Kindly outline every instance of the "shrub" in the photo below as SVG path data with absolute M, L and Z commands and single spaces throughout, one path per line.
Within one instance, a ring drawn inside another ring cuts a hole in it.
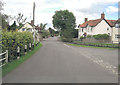
M 87 35 L 87 38 L 91 38 L 93 36 L 91 35 Z
M 80 39 L 85 39 L 85 37 L 81 36 Z
M 64 42 L 73 42 L 73 39 L 71 38 L 67 38 L 61 37 L 61 40 Z
M 109 39 L 109 35 L 105 34 L 99 34 L 98 35 L 94 35 L 92 36 L 96 39 Z
M 3 51 L 8 50 L 9 54 L 9 61 L 11 61 L 15 59 L 16 59 L 17 55 L 17 48 L 19 45 L 20 49 L 20 55 L 24 55 L 24 49 L 25 47 L 23 46 L 27 45 L 27 47 L 29 47 L 29 43 L 33 43 L 33 37 L 31 33 L 27 32 L 2 32 L 2 51 L 5 52 Z

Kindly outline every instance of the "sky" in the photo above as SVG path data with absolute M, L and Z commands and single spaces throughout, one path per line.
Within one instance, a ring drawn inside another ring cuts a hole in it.
M 53 18 L 52 17 L 55 13 L 55 11 L 63 10 L 67 10 L 66 9 L 73 13 L 76 18 L 76 24 L 78 25 L 84 22 L 84 18 L 88 18 L 88 20 L 97 19 L 99 19 L 101 17 L 101 13 L 105 12 L 105 18 L 108 19 L 113 20 L 117 20 L 118 18 L 118 3 L 120 0 L 0 0 L 5 3 L 4 5 L 4 9 L 3 13 L 9 15 L 14 16 L 20 13 L 24 14 L 24 17 L 28 18 L 26 22 L 30 22 L 31 21 L 33 16 L 32 13 L 33 7 L 33 3 L 34 1 L 36 5 L 35 10 L 35 25 L 37 25 L 41 23 L 48 23 L 47 28 L 52 27 L 53 29 L 52 22 Z M 9 23 L 11 24 L 14 22 L 12 21 Z

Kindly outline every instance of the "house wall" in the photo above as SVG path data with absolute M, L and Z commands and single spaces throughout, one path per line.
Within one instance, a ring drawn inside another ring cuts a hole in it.
M 112 42 L 115 43 L 119 43 L 120 41 L 120 28 L 117 28 L 113 27 L 112 30 Z
M 107 24 L 105 20 L 102 20 L 93 30 L 93 31 L 92 35 L 103 34 L 107 34 L 111 36 L 111 27 Z M 107 30 L 108 29 L 110 30 Z
M 26 23 L 19 31 L 19 32 L 23 32 L 23 28 L 25 28 L 24 32 L 25 31 L 33 32 L 33 27 L 28 23 Z M 26 29 L 30 28 L 29 29 L 29 30 Z
M 111 27 L 107 24 L 105 20 L 102 20 L 98 25 L 94 27 L 90 27 L 89 24 L 86 28 L 80 28 L 79 29 L 78 33 L 79 31 L 78 35 L 79 33 L 78 38 L 79 39 L 82 35 L 83 37 L 83 35 L 86 31 L 87 35 L 92 35 L 103 34 L 107 34 L 111 36 L 112 31 L 111 33 Z M 82 30 L 82 29 L 83 29 L 83 33 Z M 110 30 L 107 30 L 108 29 Z

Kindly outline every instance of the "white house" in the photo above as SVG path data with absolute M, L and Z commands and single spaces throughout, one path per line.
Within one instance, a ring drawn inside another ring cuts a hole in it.
M 38 30 L 36 30 L 34 25 L 32 24 L 32 20 L 31 23 L 28 22 L 24 24 L 24 25 L 20 30 L 19 28 L 18 32 L 26 32 L 24 31 L 31 32 L 32 33 L 34 40 L 35 41 L 39 41 L 39 35 L 38 37 L 39 33 L 38 35 Z
M 115 43 L 120 43 L 120 19 L 118 19 L 115 24 L 115 27 L 112 28 L 112 36 L 111 39 L 112 37 L 112 42 Z
M 85 18 L 85 22 L 84 23 L 79 25 L 78 28 L 79 28 L 78 31 L 78 38 L 82 37 L 80 36 L 89 35 L 103 34 L 107 34 L 111 36 L 112 32 L 112 27 L 114 27 L 116 20 L 109 20 L 105 19 L 105 14 L 103 13 L 102 12 L 101 17 L 100 19 L 93 20 L 89 20 L 88 22 L 88 18 Z

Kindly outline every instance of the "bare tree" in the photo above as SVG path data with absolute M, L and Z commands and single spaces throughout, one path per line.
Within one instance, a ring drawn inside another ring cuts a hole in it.
M 27 18 L 22 17 L 24 16 L 24 15 L 20 13 L 18 13 L 18 15 L 16 19 L 19 25 L 25 22 Z

